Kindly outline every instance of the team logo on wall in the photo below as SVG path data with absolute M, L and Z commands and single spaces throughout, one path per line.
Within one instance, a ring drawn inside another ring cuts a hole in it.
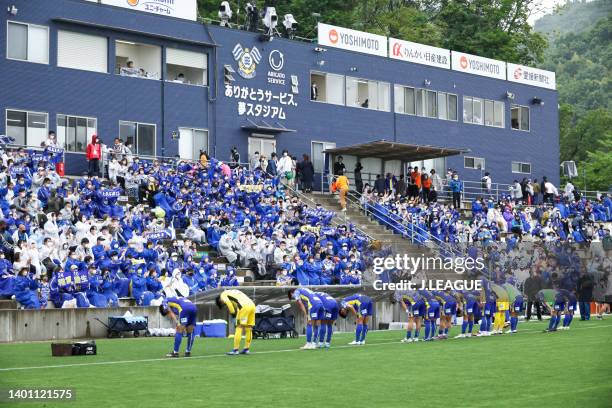
M 273 50 L 269 55 L 269 64 L 270 66 L 273 70 L 278 71 L 282 70 L 282 69 L 284 65 L 284 57 L 283 53 L 278 50 Z
M 239 42 L 233 49 L 233 55 L 238 64 L 238 69 L 239 75 L 246 79 L 250 79 L 256 76 L 256 72 L 255 71 L 258 63 L 261 61 L 262 56 L 258 49 L 255 46 L 251 49 L 247 48 L 243 48 Z

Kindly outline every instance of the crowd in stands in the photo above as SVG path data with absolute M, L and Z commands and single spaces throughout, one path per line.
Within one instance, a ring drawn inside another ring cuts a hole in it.
M 542 288 L 555 288 L 574 289 L 582 271 L 589 269 L 600 297 L 612 294 L 612 282 L 610 256 L 612 252 L 612 240 L 610 223 L 612 219 L 612 199 L 606 193 L 595 199 L 584 198 L 569 181 L 561 193 L 546 177 L 537 189 L 528 179 L 515 185 L 497 200 L 487 191 L 491 189 L 491 176 L 486 172 L 482 182 L 482 194 L 471 202 L 471 212 L 462 211 L 456 201 L 455 193 L 461 194 L 463 187 L 458 174 L 451 169 L 442 181 L 433 170 L 428 173 L 415 167 L 406 185 L 403 177 L 396 178 L 389 174 L 383 179 L 380 175 L 374 186 L 365 185 L 360 199 L 362 207 L 382 223 L 405 237 L 438 250 L 440 255 L 448 257 L 465 256 L 484 258 L 486 267 L 481 273 L 495 282 L 521 285 L 531 274 L 542 280 Z
M 56 170 L 56 150 L 47 146 L 42 152 L 3 147 L 0 151 L 0 211 L 0 298 L 14 298 L 23 308 L 66 307 L 101 307 L 116 306 L 120 298 L 132 297 L 138 305 L 158 305 L 162 296 L 189 295 L 221 286 L 236 286 L 242 278 L 235 275 L 240 268 L 249 268 L 256 278 L 276 280 L 277 285 L 359 284 L 365 267 L 363 253 L 369 241 L 351 225 L 333 224 L 333 213 L 318 206 L 309 207 L 288 193 L 281 181 L 293 178 L 287 173 L 294 171 L 288 154 L 272 161 L 277 171 L 270 175 L 260 166 L 242 166 L 239 159 L 225 163 L 209 157 L 204 151 L 197 162 L 174 160 L 170 162 L 141 160 L 119 139 L 109 148 L 94 136 L 87 157 L 90 164 L 88 174 L 71 180 L 60 177 Z M 227 260 L 220 263 L 206 252 L 198 251 L 204 243 Z

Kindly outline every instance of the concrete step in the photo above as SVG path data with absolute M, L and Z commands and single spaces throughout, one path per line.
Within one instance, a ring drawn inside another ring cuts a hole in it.
M 0 300 L 0 310 L 17 309 L 18 307 L 18 305 L 16 301 L 11 299 L 4 299 Z

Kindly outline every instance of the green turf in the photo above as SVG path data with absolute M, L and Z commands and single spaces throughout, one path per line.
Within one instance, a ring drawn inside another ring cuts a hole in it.
M 612 320 L 574 322 L 570 331 L 546 334 L 540 332 L 546 323 L 527 323 L 519 325 L 519 334 L 480 338 L 462 339 L 413 344 L 399 344 L 402 333 L 395 331 L 369 332 L 367 346 L 345 346 L 353 338 L 347 333 L 335 335 L 332 350 L 297 351 L 304 339 L 254 341 L 252 356 L 223 356 L 231 343 L 229 339 L 196 339 L 193 359 L 159 359 L 171 348 L 172 338 L 115 339 L 98 341 L 98 356 L 50 358 L 50 343 L 0 344 L 0 388 L 21 387 L 70 387 L 76 389 L 76 401 L 59 403 L 20 403 L 14 407 L 44 406 L 77 407 L 270 407 L 480 407 L 609 407 L 612 399 L 612 383 L 608 380 L 612 370 Z M 48 369 L 40 366 L 61 366 Z

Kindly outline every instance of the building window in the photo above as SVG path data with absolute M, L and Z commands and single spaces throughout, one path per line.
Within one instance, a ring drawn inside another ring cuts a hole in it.
M 47 138 L 48 134 L 48 126 L 47 113 L 33 112 L 14 110 L 6 110 L 6 135 L 15 139 L 15 144 L 36 147 L 40 147 Z
M 38 63 L 48 64 L 49 60 L 49 31 L 48 27 L 22 23 L 18 23 L 9 21 L 7 28 L 7 58 L 12 59 Z
M 145 124 L 127 121 L 119 121 L 120 132 L 119 137 L 126 143 L 131 142 L 134 147 L 134 152 L 139 155 L 150 156 L 154 156 L 156 151 L 156 126 L 152 124 Z
M 340 105 L 345 105 L 345 80 L 344 76 L 340 75 L 318 72 L 311 72 L 311 89 L 310 93 L 312 102 L 313 101 L 323 102 Z
M 208 131 L 203 129 L 185 128 L 179 128 L 179 156 L 181 159 L 198 160 L 201 152 L 208 152 Z
M 512 168 L 512 172 L 515 173 L 531 174 L 531 165 L 530 163 L 516 162 L 513 161 L 511 164 Z
M 457 95 L 445 93 L 446 92 L 438 92 L 437 96 L 438 108 L 438 119 L 457 121 Z
M 484 122 L 485 126 L 500 127 L 504 127 L 504 103 L 490 100 L 484 100 Z
M 168 80 L 175 82 L 201 86 L 207 84 L 207 54 L 196 52 L 172 48 L 166 48 L 166 68 Z
M 516 105 L 511 106 L 511 125 L 512 129 L 526 131 L 530 131 L 530 112 L 528 107 Z
M 57 65 L 61 67 L 77 69 L 96 72 L 108 73 L 108 40 L 104 37 L 85 34 L 61 30 L 58 30 L 58 56 Z
M 155 46 L 131 42 L 132 41 L 116 40 L 115 47 L 115 73 L 125 76 L 153 79 L 161 79 L 161 47 Z
M 473 169 L 484 170 L 485 168 L 485 159 L 483 158 L 475 157 L 471 157 L 465 156 L 464 159 L 464 168 Z
M 59 145 L 64 147 L 65 151 L 76 152 L 85 152 L 87 144 L 91 141 L 92 136 L 97 133 L 97 118 L 79 117 L 60 114 L 57 117 L 57 140 Z
M 383 111 L 390 111 L 390 83 L 369 80 L 350 77 L 346 77 L 346 105 L 352 107 L 358 107 Z

